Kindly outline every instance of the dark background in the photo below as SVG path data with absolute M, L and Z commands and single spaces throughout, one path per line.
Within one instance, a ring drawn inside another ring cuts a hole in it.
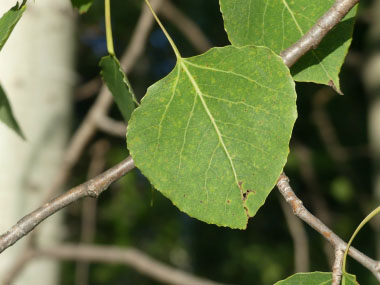
M 249 223 L 246 231 L 234 230 L 206 224 L 192 218 L 181 212 L 167 199 L 154 189 L 137 169 L 111 186 L 98 200 L 95 244 L 126 247 L 133 246 L 159 260 L 195 274 L 225 283 L 240 284 L 272 284 L 295 273 L 293 243 L 280 202 L 281 198 L 276 188 L 269 196 L 266 203 Z M 367 124 L 367 112 L 369 100 L 362 82 L 362 69 L 369 50 L 368 31 L 371 25 L 370 14 L 371 1 L 362 1 L 355 27 L 353 41 L 347 60 L 341 72 L 341 85 L 344 96 L 339 96 L 328 87 L 307 83 L 297 83 L 299 116 L 294 129 L 286 172 L 296 193 L 310 211 L 320 218 L 342 238 L 348 240 L 358 224 L 376 206 L 371 182 L 372 158 L 368 145 Z M 89 13 L 78 17 L 77 56 L 78 88 L 99 75 L 98 61 L 106 52 L 103 1 L 95 0 Z M 175 57 L 162 32 L 155 24 L 144 52 L 129 77 L 138 96 L 142 97 L 149 86 L 169 73 L 175 63 Z M 177 1 L 172 2 L 199 26 L 214 46 L 223 46 L 229 44 L 224 28 L 217 0 Z M 142 0 L 112 1 L 112 18 L 116 54 L 120 57 L 127 46 L 141 10 Z M 128 267 L 95 263 L 90 265 L 90 284 L 160 284 Z M 324 239 L 304 223 L 309 241 L 310 271 L 331 271 L 331 258 L 326 255 Z M 108 168 L 128 156 L 125 140 L 99 133 L 92 144 L 103 138 L 111 143 L 106 158 Z M 82 201 L 67 209 L 66 222 L 68 226 L 67 241 L 78 242 L 80 237 Z M 375 235 L 371 225 L 367 225 L 355 239 L 354 246 L 370 256 L 375 257 Z M 168 22 L 162 20 L 184 57 L 198 54 L 182 34 Z M 70 185 L 76 185 L 86 179 L 91 154 L 90 147 L 74 170 Z M 361 284 L 378 284 L 370 273 L 355 261 L 349 260 L 349 272 L 356 274 Z M 76 100 L 74 131 L 96 98 L 92 97 Z M 75 262 L 64 262 L 62 273 L 62 284 L 75 284 Z M 114 119 L 123 119 L 115 106 L 110 113 Z

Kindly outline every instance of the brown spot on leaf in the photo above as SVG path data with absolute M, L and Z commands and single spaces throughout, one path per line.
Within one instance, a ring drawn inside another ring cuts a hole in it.
M 243 201 L 246 201 L 247 198 L 250 192 L 251 193 L 256 194 L 256 191 L 248 189 L 244 194 L 243 192 Z
M 337 89 L 337 88 L 333 81 L 331 79 L 328 83 L 329 86 L 340 95 L 345 95 L 340 91 L 342 90 Z
M 244 209 L 248 218 L 250 217 L 248 208 L 245 206 L 244 205 Z
M 230 204 L 231 202 L 231 200 L 227 200 L 227 204 Z

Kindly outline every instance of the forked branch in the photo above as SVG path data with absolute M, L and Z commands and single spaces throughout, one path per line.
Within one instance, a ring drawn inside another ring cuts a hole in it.
M 283 173 L 280 177 L 277 183 L 277 187 L 280 192 L 285 199 L 287 203 L 291 206 L 295 215 L 297 216 L 309 225 L 315 230 L 323 236 L 326 240 L 332 244 L 336 251 L 338 250 L 343 251 L 346 249 L 347 244 L 338 236 L 321 221 L 307 210 L 300 199 L 296 195 L 290 185 L 288 177 Z M 380 281 L 380 262 L 374 260 L 352 247 L 350 247 L 349 251 L 349 255 L 360 263 L 372 272 L 376 278 Z M 340 264 L 340 269 L 341 271 L 341 262 Z

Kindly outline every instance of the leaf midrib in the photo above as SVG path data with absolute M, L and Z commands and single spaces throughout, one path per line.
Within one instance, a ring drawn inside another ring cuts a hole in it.
M 220 143 L 228 159 L 232 169 L 236 185 L 237 185 L 240 191 L 241 195 L 243 195 L 242 191 L 240 188 L 238 179 L 235 167 L 231 156 L 227 148 L 223 139 L 223 137 L 215 120 L 209 109 L 205 100 L 203 96 L 203 94 L 193 76 L 187 67 L 185 63 L 186 61 L 182 59 L 178 61 L 178 62 L 187 75 L 197 94 L 202 104 L 202 105 L 206 112 L 216 132 Z

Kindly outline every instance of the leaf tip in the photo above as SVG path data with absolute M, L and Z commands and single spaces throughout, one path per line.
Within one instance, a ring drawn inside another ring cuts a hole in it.
M 337 87 L 333 81 L 334 80 L 330 80 L 328 83 L 328 87 L 329 86 L 340 95 L 344 95 L 342 91 L 341 91 L 339 87 Z

